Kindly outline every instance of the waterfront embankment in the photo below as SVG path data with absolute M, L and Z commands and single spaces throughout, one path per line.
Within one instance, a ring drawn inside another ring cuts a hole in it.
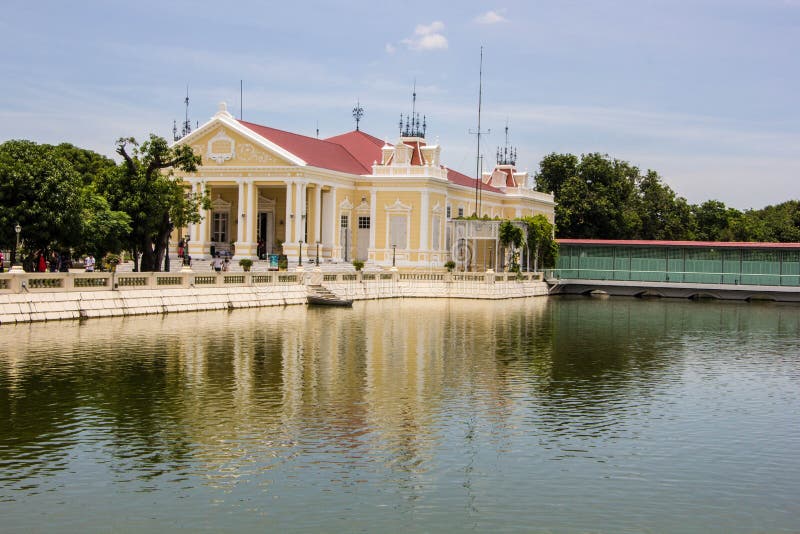
M 106 317 L 306 304 L 309 286 L 322 285 L 342 298 L 357 300 L 393 298 L 442 298 L 501 299 L 546 296 L 549 290 L 538 273 L 526 273 L 519 277 L 512 273 L 454 273 L 430 271 L 422 272 L 414 271 L 334 272 L 311 269 L 307 271 L 279 272 L 240 272 L 216 273 L 185 271 L 177 273 L 0 273 L 0 324 Z

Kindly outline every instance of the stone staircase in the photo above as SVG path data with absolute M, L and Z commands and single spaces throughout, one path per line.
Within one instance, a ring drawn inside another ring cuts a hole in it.
M 316 304 L 323 304 L 327 303 L 331 305 L 342 306 L 347 306 L 352 304 L 351 300 L 349 301 L 338 296 L 328 289 L 321 285 L 315 285 L 311 284 L 306 286 L 308 293 L 309 302 L 312 302 Z

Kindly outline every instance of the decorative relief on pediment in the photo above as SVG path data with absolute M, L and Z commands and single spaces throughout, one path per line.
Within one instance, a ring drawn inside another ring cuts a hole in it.
M 359 212 L 365 213 L 370 211 L 370 207 L 366 200 L 366 198 L 362 198 L 361 202 L 360 203 L 356 209 Z
M 265 151 L 260 150 L 250 143 L 240 143 L 237 155 L 237 159 L 246 163 L 254 163 L 268 165 L 281 165 L 284 163 L 274 156 Z
M 343 210 L 351 210 L 355 207 L 349 199 L 349 197 L 345 197 L 345 198 L 340 204 L 340 209 Z
M 235 140 L 231 137 L 227 135 L 226 131 L 221 127 L 214 136 L 207 142 L 207 157 L 212 160 L 220 164 L 232 159 L 235 157 Z
M 412 206 L 404 204 L 398 197 L 395 202 L 391 205 L 385 205 L 385 211 L 393 211 L 395 212 L 400 211 L 407 212 L 412 210 Z

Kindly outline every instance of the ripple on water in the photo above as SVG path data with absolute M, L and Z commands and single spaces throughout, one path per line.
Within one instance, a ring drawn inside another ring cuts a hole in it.
M 800 376 L 800 323 L 796 308 L 625 300 L 534 300 L 496 303 L 425 300 L 359 303 L 350 310 L 308 310 L 298 307 L 3 327 L 0 332 L 0 392 L 0 499 L 8 528 L 46 526 L 51 519 L 69 530 L 97 529 L 111 521 L 121 529 L 164 526 L 253 530 L 266 521 L 277 530 L 425 530 L 780 531 L 795 528 L 800 465 L 796 459 L 800 406 L 796 385 Z

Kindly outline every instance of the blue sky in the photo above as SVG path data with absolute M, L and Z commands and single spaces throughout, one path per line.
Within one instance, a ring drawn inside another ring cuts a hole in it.
M 492 162 L 508 120 L 511 144 L 518 148 L 518 167 L 535 171 L 544 154 L 601 152 L 657 171 L 676 192 L 695 204 L 714 197 L 738 208 L 760 207 L 800 196 L 800 0 L 781 0 L 446 2 L 264 2 L 138 1 L 37 2 L 6 0 L 0 24 L 0 140 L 23 138 L 50 143 L 65 141 L 111 155 L 117 136 L 171 135 L 172 119 L 182 120 L 184 92 L 189 84 L 191 120 L 205 122 L 223 99 L 238 116 L 240 79 L 244 80 L 244 119 L 312 136 L 318 124 L 322 138 L 354 129 L 351 111 L 358 99 L 366 110 L 361 129 L 381 138 L 396 139 L 399 114 L 410 112 L 412 83 L 417 84 L 417 110 L 428 116 L 428 139 L 440 141 L 447 166 L 474 175 L 476 140 L 468 131 L 476 128 L 479 49 L 484 46 L 483 128 L 492 130 L 483 143 L 487 164 Z

